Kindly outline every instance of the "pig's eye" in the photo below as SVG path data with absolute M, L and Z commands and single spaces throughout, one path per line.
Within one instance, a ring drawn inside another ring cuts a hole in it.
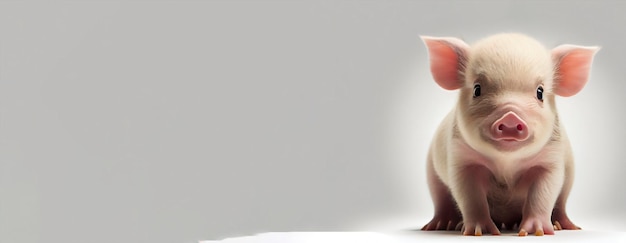
M 542 86 L 540 86 L 537 88 L 536 95 L 538 100 L 543 101 L 543 94 L 544 90 Z
M 475 84 L 474 86 L 473 93 L 473 97 L 477 97 L 481 95 L 481 88 L 480 84 Z

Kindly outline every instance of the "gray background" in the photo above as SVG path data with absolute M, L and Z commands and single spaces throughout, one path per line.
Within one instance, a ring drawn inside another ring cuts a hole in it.
M 431 217 L 432 207 L 425 183 L 424 158 L 433 130 L 455 102 L 455 93 L 440 89 L 428 74 L 427 55 L 418 35 L 457 36 L 471 43 L 490 34 L 511 31 L 527 33 L 551 47 L 565 43 L 603 46 L 595 59 L 591 81 L 579 95 L 559 101 L 561 115 L 570 134 L 578 162 L 577 179 L 569 206 L 574 221 L 586 228 L 623 229 L 616 220 L 625 215 L 623 142 L 626 63 L 625 3 L 618 1 L 559 1 L 553 2 L 513 1 L 292 1 L 119 2 L 0 3 L 0 242 L 191 242 L 271 231 L 363 230 L 420 227 Z

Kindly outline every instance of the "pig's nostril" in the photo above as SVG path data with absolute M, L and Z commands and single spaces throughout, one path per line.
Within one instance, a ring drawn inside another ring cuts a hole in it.
M 517 124 L 516 128 L 518 131 L 522 131 L 524 128 L 522 124 Z M 500 124 L 498 127 L 498 131 L 499 130 L 501 131 L 505 129 L 505 125 L 504 124 Z

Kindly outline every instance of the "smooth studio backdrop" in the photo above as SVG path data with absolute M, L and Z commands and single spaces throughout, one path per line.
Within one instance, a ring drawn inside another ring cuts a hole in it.
M 563 43 L 602 46 L 594 61 L 591 80 L 582 92 L 572 98 L 558 98 L 559 112 L 571 138 L 578 169 L 568 209 L 573 220 L 584 228 L 624 229 L 618 220 L 626 215 L 624 148 L 626 89 L 626 33 L 622 28 L 626 3 L 613 1 L 161 1 L 62 1 L 54 2 L 0 2 L 0 242 L 191 242 L 275 231 L 347 231 L 421 227 L 433 214 L 425 177 L 424 158 L 435 127 L 454 104 L 457 94 L 437 87 L 428 71 L 427 52 L 418 35 L 461 37 L 470 43 L 491 34 L 512 31 L 532 35 L 550 48 Z

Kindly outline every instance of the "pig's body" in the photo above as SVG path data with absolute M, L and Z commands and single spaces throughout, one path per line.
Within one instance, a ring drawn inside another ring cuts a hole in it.
M 432 75 L 440 86 L 448 90 L 460 89 L 458 104 L 446 117 L 440 125 L 432 142 L 427 160 L 428 181 L 435 206 L 435 216 L 423 229 L 428 230 L 453 230 L 462 227 L 465 235 L 481 235 L 483 231 L 498 234 L 502 225 L 511 228 L 515 225 L 519 226 L 519 234 L 535 233 L 536 235 L 553 234 L 555 229 L 579 229 L 569 219 L 565 211 L 565 203 L 573 182 L 573 157 L 568 139 L 560 124 L 554 101 L 554 95 L 569 96 L 578 92 L 586 83 L 592 56 L 597 49 L 569 45 L 557 47 L 551 53 L 534 40 L 520 34 L 501 34 L 483 40 L 471 47 L 458 39 L 423 37 L 430 51 Z
M 455 113 L 453 109 L 446 117 L 438 129 L 434 139 L 427 159 L 428 181 L 434 197 L 443 197 L 448 200 L 452 199 L 450 188 L 451 179 L 450 173 L 463 173 L 448 169 L 461 163 L 465 166 L 476 166 L 485 173 L 467 175 L 474 180 L 481 180 L 485 182 L 486 198 L 489 208 L 489 213 L 494 223 L 498 228 L 503 224 L 510 229 L 522 221 L 523 208 L 528 194 L 529 187 L 538 171 L 535 167 L 552 166 L 558 171 L 557 183 L 562 184 L 558 193 L 565 202 L 573 181 L 573 162 L 570 145 L 561 129 L 561 141 L 551 141 L 542 149 L 533 155 L 514 157 L 503 154 L 499 156 L 490 157 L 475 150 L 464 141 L 455 127 Z M 442 227 L 456 229 L 457 224 L 462 221 L 455 202 L 450 202 L 446 207 L 439 209 L 458 214 L 449 216 L 448 221 L 440 218 L 440 222 L 434 222 L 430 229 L 438 224 Z M 567 218 L 556 219 L 569 229 L 576 228 Z M 563 159 L 553 160 L 545 160 L 550 157 Z M 542 229 L 549 234 L 551 229 Z M 553 224 L 545 225 L 551 228 Z

